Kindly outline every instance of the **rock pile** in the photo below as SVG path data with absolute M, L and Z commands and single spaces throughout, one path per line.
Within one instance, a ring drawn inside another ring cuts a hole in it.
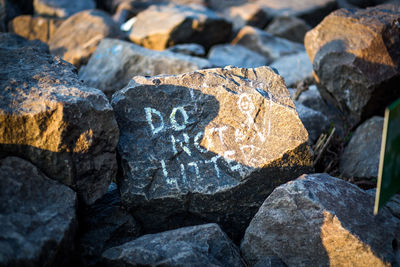
M 372 213 L 382 134 L 383 110 L 388 103 L 399 97 L 400 5 L 392 0 L 359 1 L 355 0 L 139 0 L 0 0 L 0 266 L 316 266 L 339 265 L 366 266 L 398 266 L 400 262 L 400 195 L 396 195 L 375 217 Z

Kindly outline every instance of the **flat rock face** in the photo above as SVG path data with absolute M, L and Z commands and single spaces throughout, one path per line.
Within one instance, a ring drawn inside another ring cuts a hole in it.
M 398 240 L 400 231 L 400 220 L 392 215 L 388 209 L 383 209 L 377 216 L 373 216 L 374 197 L 356 186 L 325 174 L 302 175 L 297 179 L 279 187 L 267 198 L 250 224 L 241 245 L 242 254 L 246 260 L 251 265 L 266 256 L 274 255 L 280 257 L 287 266 L 387 266 L 391 264 L 396 265 L 395 254 L 396 244 Z
M 33 17 L 30 15 L 22 15 L 13 19 L 9 24 L 9 31 L 17 34 L 27 39 L 32 40 L 38 39 L 44 42 L 48 42 L 51 36 L 53 35 L 57 28 L 63 21 L 62 19 L 49 18 L 41 17 Z
M 314 68 L 316 80 L 319 82 L 319 86 L 322 96 L 340 108 L 346 115 L 348 124 L 352 127 L 361 121 L 375 114 L 382 114 L 385 107 L 400 96 L 398 85 L 400 81 L 400 54 L 399 50 L 400 42 L 400 29 L 398 25 L 398 19 L 400 15 L 400 5 L 386 5 L 365 9 L 350 10 L 342 9 L 334 12 L 327 17 L 316 27 L 306 35 L 305 40 L 306 49 Z
M 319 138 L 321 134 L 328 130 L 330 124 L 328 118 L 323 114 L 319 111 L 310 108 L 300 103 L 296 103 L 295 102 L 297 111 L 302 122 L 307 130 L 309 135 L 309 139 L 312 145 Z
M 310 154 L 307 145 L 308 135 L 299 119 L 282 78 L 266 66 L 255 69 L 228 68 L 203 70 L 177 76 L 135 77 L 127 87 L 113 95 L 112 103 L 121 132 L 118 148 L 121 156 L 124 175 L 119 181 L 122 200 L 126 206 L 131 208 L 135 216 L 148 231 L 157 231 L 200 222 L 218 222 L 230 233 L 241 233 L 265 197 L 278 185 L 310 169 Z
M 210 63 L 216 67 L 224 67 L 230 65 L 235 67 L 246 68 L 253 68 L 263 66 L 265 66 L 268 60 L 262 55 L 252 51 L 241 45 L 235 45 L 223 44 L 221 45 L 216 45 L 211 48 L 208 56 Z
M 236 267 L 245 266 L 238 249 L 220 228 L 217 224 L 206 224 L 197 226 L 187 227 L 151 235 L 146 235 L 117 247 L 112 248 L 105 251 L 102 256 L 102 263 L 106 266 L 139 266 L 137 265 L 155 266 L 232 266 Z
M 304 46 L 301 44 L 295 43 L 288 40 L 282 38 L 276 37 L 262 30 L 250 26 L 246 26 L 241 29 L 232 42 L 232 44 L 238 44 L 246 47 L 249 49 L 262 55 L 268 59 L 268 64 L 282 57 L 287 55 L 299 53 L 304 51 Z
M 152 76 L 162 74 L 178 74 L 193 71 L 199 69 L 210 67 L 211 65 L 207 60 L 166 51 L 156 51 L 147 49 L 131 43 L 115 39 L 104 39 L 99 45 L 86 66 L 82 67 L 79 73 L 80 79 L 85 81 L 87 85 L 97 88 L 101 90 L 110 97 L 116 91 L 121 89 L 128 84 L 130 80 L 133 76 L 140 75 Z
M 355 180 L 366 179 L 370 180 L 373 179 L 377 179 L 378 173 L 380 152 L 381 146 L 384 118 L 375 116 L 375 117 L 369 119 L 359 126 L 354 133 L 341 158 L 340 165 L 340 171 L 343 176 L 349 178 L 355 178 Z
M 92 9 L 96 8 L 95 1 L 91 0 L 34 0 L 33 2 L 34 6 L 34 10 L 36 14 L 40 15 L 64 18 L 68 17 L 83 10 Z
M 268 15 L 272 17 L 283 16 L 294 16 L 299 17 L 307 21 L 308 24 L 313 26 L 318 24 L 324 17 L 337 8 L 336 0 L 304 0 L 300 1 L 294 0 L 255 0 L 254 3 L 264 8 Z
M 107 193 L 99 199 L 92 205 L 85 208 L 80 224 L 80 229 L 83 234 L 80 242 L 82 250 L 82 255 L 86 265 L 92 265 L 98 262 L 103 251 L 112 247 L 121 245 L 137 237 L 141 234 L 141 228 L 134 219 L 122 205 L 120 199 L 119 192 L 115 183 L 111 183 Z
M 304 20 L 300 19 L 296 17 L 281 16 L 276 18 L 266 27 L 265 31 L 273 35 L 287 39 L 294 42 L 303 43 L 304 41 L 304 37 L 307 31 L 311 29 Z
M 201 57 L 205 56 L 206 53 L 204 47 L 198 44 L 190 43 L 186 44 L 179 44 L 168 48 L 167 50 L 171 52 L 184 54 L 187 55 Z
M 286 85 L 289 87 L 295 87 L 300 82 L 312 76 L 312 72 L 313 68 L 311 63 L 306 52 L 304 51 L 299 53 L 282 57 L 273 62 L 270 67 L 277 69 L 279 73 L 285 80 Z
M 107 37 L 117 37 L 122 36 L 118 26 L 107 13 L 99 10 L 89 10 L 80 12 L 72 16 L 62 23 L 50 39 L 49 44 L 50 50 L 52 54 L 59 56 L 78 67 L 87 63 L 91 55 L 96 49 L 101 40 Z
M 207 49 L 213 45 L 227 41 L 230 35 L 232 27 L 231 23 L 219 16 L 214 12 L 204 7 L 197 5 L 186 6 L 169 4 L 171 5 L 152 6 L 139 14 L 129 35 L 131 41 L 144 47 L 156 50 L 163 50 L 168 47 L 181 43 L 197 43 L 202 45 Z
M 49 177 L 67 185 L 73 188 L 85 202 L 91 203 L 105 193 L 111 178 L 115 176 L 117 167 L 115 149 L 118 138 L 118 130 L 113 111 L 104 94 L 99 90 L 85 86 L 78 80 L 73 66 L 46 53 L 46 47 L 32 45 L 33 43 L 15 35 L 7 34 L 0 34 L 0 71 L 4 77 L 0 82 L 0 111 L 0 155 L 16 155 L 27 159 L 34 164 Z
M 64 266 L 72 256 L 68 254 L 73 248 L 73 242 L 77 224 L 75 212 L 77 198 L 75 193 L 70 188 L 48 178 L 33 165 L 29 162 L 15 157 L 8 157 L 0 160 L 0 265 L 5 266 Z

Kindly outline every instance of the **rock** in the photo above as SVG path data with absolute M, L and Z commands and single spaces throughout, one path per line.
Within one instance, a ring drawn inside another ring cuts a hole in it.
M 30 15 L 22 15 L 13 19 L 9 24 L 9 31 L 17 34 L 27 39 L 32 40 L 38 39 L 44 42 L 48 42 L 51 37 L 63 21 L 63 20 L 59 19 L 40 17 L 33 17 Z
M 130 30 L 129 38 L 131 41 L 144 47 L 156 50 L 163 50 L 168 47 L 178 44 L 185 43 L 197 43 L 203 45 L 207 50 L 213 45 L 227 41 L 230 35 L 232 27 L 231 23 L 219 16 L 214 12 L 204 7 L 197 5 L 186 6 L 180 5 L 171 5 L 153 6 L 138 14 L 131 32 Z
M 276 17 L 266 28 L 265 31 L 275 36 L 287 39 L 294 42 L 303 43 L 304 41 L 304 37 L 307 31 L 311 29 L 304 20 L 298 18 L 293 16 L 291 17 L 285 16 Z
M 92 205 L 84 209 L 82 221 L 80 225 L 84 234 L 81 239 L 82 252 L 86 265 L 95 265 L 100 259 L 101 254 L 107 249 L 112 247 L 121 245 L 141 235 L 141 229 L 134 219 L 121 204 L 119 193 L 115 183 L 111 183 L 108 191 L 103 197 L 99 199 Z
M 306 34 L 305 41 L 306 49 L 314 68 L 316 78 L 322 97 L 334 104 L 345 114 L 349 126 L 353 127 L 364 120 L 376 114 L 382 114 L 385 107 L 400 96 L 398 88 L 400 81 L 400 55 L 398 47 L 400 46 L 400 28 L 397 24 L 400 12 L 400 5 L 386 5 L 365 9 L 352 10 L 342 9 L 334 12 L 327 17 L 315 28 Z
M 250 26 L 246 26 L 241 29 L 232 42 L 232 44 L 238 44 L 246 47 L 251 50 L 260 54 L 267 58 L 271 62 L 272 62 L 282 57 L 282 56 L 299 53 L 304 51 L 304 46 L 300 44 L 292 42 L 283 38 L 275 37 L 264 31 Z
M 210 8 L 214 10 L 221 11 L 227 8 L 234 6 L 239 6 L 247 3 L 249 0 L 223 0 L 225 1 L 217 0 L 207 0 L 207 4 L 209 7 Z M 254 0 L 251 0 L 252 1 Z
M 265 66 L 268 60 L 263 56 L 246 48 L 246 47 L 239 45 L 235 45 L 223 44 L 221 45 L 217 45 L 212 47 L 209 53 L 208 57 L 211 64 L 217 67 L 224 67 L 230 65 L 237 67 L 244 68 L 253 68 L 263 66 Z
M 238 6 L 234 6 L 227 8 L 223 11 L 223 15 L 230 19 L 232 21 L 234 29 L 239 29 L 247 25 L 259 28 L 264 28 L 270 20 L 267 15 L 261 7 L 252 3 L 247 3 Z
M 29 41 L 16 35 L 8 34 L 0 34 L 0 72 L 4 78 L 0 80 L 0 112 L 0 157 L 6 155 L 15 155 L 29 160 L 50 178 L 65 184 L 77 191 L 79 196 L 87 203 L 92 203 L 98 198 L 105 193 L 111 178 L 115 176 L 117 168 L 115 148 L 117 143 L 119 133 L 112 109 L 103 93 L 96 89 L 84 86 L 78 79 L 73 66 L 46 53 L 47 46 L 35 46 L 37 42 Z
M 285 80 L 286 85 L 289 87 L 295 87 L 300 82 L 312 76 L 312 72 L 313 68 L 311 63 L 306 52 L 304 51 L 302 52 L 282 57 L 273 62 L 270 67 L 277 69 L 279 73 Z
M 347 0 L 349 3 L 356 6 L 365 8 L 365 7 L 378 5 L 389 1 L 385 0 Z
M 8 157 L 0 160 L 0 266 L 67 266 L 72 257 L 73 243 L 77 225 L 75 211 L 77 199 L 75 193 L 69 188 L 55 181 L 49 179 L 33 165 L 27 161 L 16 157 Z
M 34 11 L 33 10 L 32 0 L 0 0 L 0 32 L 7 32 L 8 30 L 8 23 L 14 18 L 22 14 L 30 14 Z
M 193 44 L 181 44 L 170 47 L 167 50 L 174 53 L 179 53 L 187 55 L 192 56 L 202 57 L 206 55 L 206 53 L 204 47 L 198 44 L 197 44 L 191 43 Z
M 36 14 L 44 16 L 50 16 L 54 17 L 65 18 L 82 11 L 95 8 L 95 2 L 92 0 L 34 0 L 34 9 Z
M 295 101 L 297 111 L 301 120 L 308 132 L 309 136 L 310 143 L 313 144 L 315 143 L 321 134 L 328 130 L 330 124 L 328 119 L 325 115 L 318 111 L 312 109 L 301 104 L 302 103 L 296 103 Z
M 277 257 L 273 256 L 267 256 L 258 261 L 253 267 L 287 267 L 287 266 L 282 260 Z
M 51 53 L 58 56 L 63 57 L 63 59 L 79 67 L 87 63 L 91 55 L 96 49 L 101 40 L 107 37 L 120 37 L 122 33 L 120 31 L 118 26 L 109 15 L 102 11 L 98 10 L 90 10 L 78 13 L 72 16 L 62 23 L 50 39 L 49 41 L 49 45 Z
M 88 62 L 87 66 L 81 68 L 79 75 L 81 80 L 84 80 L 87 85 L 100 89 L 109 97 L 116 91 L 121 89 L 128 84 L 130 79 L 134 76 L 139 75 L 145 75 L 152 76 L 162 74 L 177 74 L 192 71 L 199 69 L 210 67 L 211 65 L 207 60 L 166 51 L 156 51 L 147 49 L 131 43 L 120 40 L 112 39 L 104 39 L 100 44 L 97 49 Z
M 367 180 L 377 179 L 378 173 L 380 152 L 384 118 L 382 117 L 374 116 L 360 125 L 354 133 L 349 143 L 346 147 L 340 161 L 340 171 L 343 176 L 348 178 L 352 177 L 356 180 L 368 179 Z
M 394 216 L 400 219 L 400 194 L 395 194 L 395 195 L 391 197 L 391 199 L 387 202 L 386 202 L 385 206 L 392 214 Z M 375 198 L 376 192 L 376 188 L 375 188 L 365 191 L 370 194 Z
M 282 79 L 266 66 L 255 69 L 228 68 L 203 70 L 175 76 L 134 77 L 127 87 L 113 95 L 112 103 L 121 132 L 118 146 L 124 175 L 119 180 L 122 202 L 131 210 L 147 232 L 153 232 L 206 222 L 217 222 L 231 235 L 236 239 L 240 237 L 248 223 L 262 202 L 274 187 L 303 173 L 311 170 L 310 153 L 307 145 L 308 135 L 298 116 Z
M 111 248 L 105 251 L 102 256 L 102 263 L 107 266 L 170 266 L 245 266 L 238 249 L 220 228 L 217 224 L 207 224 L 182 228 L 174 230 L 140 237 L 134 240 L 117 247 Z
M 254 4 L 261 6 L 270 17 L 288 16 L 289 17 L 298 17 L 306 21 L 309 25 L 314 26 L 318 24 L 322 19 L 337 8 L 336 0 L 304 0 L 300 1 L 288 0 L 255 0 Z
M 289 266 L 387 266 L 391 264 L 396 265 L 395 253 L 397 248 L 393 247 L 398 241 L 400 230 L 400 220 L 393 216 L 387 209 L 383 209 L 377 216 L 373 216 L 374 199 L 371 195 L 354 185 L 326 174 L 313 174 L 302 176 L 275 189 L 271 195 L 267 198 L 247 228 L 245 236 L 241 244 L 241 252 L 247 262 L 252 265 L 265 256 L 275 255 L 280 258 Z

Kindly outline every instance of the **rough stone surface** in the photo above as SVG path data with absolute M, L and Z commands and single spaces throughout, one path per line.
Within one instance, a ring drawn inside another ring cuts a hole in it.
M 395 194 L 395 195 L 391 197 L 391 198 L 385 205 L 392 214 L 394 216 L 400 219 L 400 194 Z M 375 199 L 376 192 L 376 188 L 371 189 L 366 191 L 373 196 Z
M 73 188 L 85 202 L 91 203 L 105 193 L 111 178 L 115 176 L 117 167 L 115 149 L 118 138 L 118 129 L 112 109 L 105 96 L 101 91 L 84 86 L 78 79 L 73 66 L 46 53 L 47 45 L 35 46 L 37 42 L 27 40 L 16 35 L 8 34 L 0 34 L 0 71 L 3 75 L 0 84 L 0 120 L 0 155 L 16 155 L 26 159 L 34 164 L 50 178 L 57 180 Z
M 305 106 L 300 103 L 296 103 L 295 102 L 297 111 L 302 122 L 307 130 L 309 135 L 309 139 L 312 144 L 318 139 L 321 134 L 328 130 L 330 124 L 328 119 L 325 115 L 320 112 Z
M 136 266 L 140 265 L 153 266 L 226 266 L 230 266 L 234 267 L 245 266 L 238 249 L 220 228 L 217 224 L 207 224 L 183 228 L 151 235 L 146 235 L 117 247 L 112 248 L 105 251 L 102 256 L 104 266 Z
M 305 20 L 309 25 L 314 26 L 318 24 L 322 19 L 337 8 L 336 0 L 304 0 L 300 1 L 294 0 L 255 0 L 254 3 L 261 6 L 270 17 L 287 16 L 291 17 L 295 16 Z
M 279 73 L 285 80 L 286 86 L 290 87 L 296 86 L 299 82 L 313 76 L 312 73 L 313 67 L 308 57 L 307 53 L 304 51 L 299 53 L 282 57 L 273 62 L 270 67 L 277 69 Z
M 120 199 L 119 192 L 115 183 L 111 183 L 108 191 L 103 197 L 99 199 L 92 205 L 85 208 L 80 225 L 83 235 L 81 238 L 81 244 L 83 251 L 82 255 L 83 255 L 86 265 L 92 265 L 98 262 L 102 253 L 105 250 L 112 247 L 121 245 L 141 235 L 141 229 L 134 219 L 122 205 Z
M 266 27 L 265 31 L 275 36 L 281 37 L 289 40 L 294 42 L 303 43 L 304 41 L 304 37 L 307 31 L 311 29 L 304 20 L 298 18 L 293 16 L 291 17 L 285 16 L 281 16 L 276 18 Z
M 198 44 L 191 43 L 193 44 L 179 44 L 168 48 L 167 50 L 171 52 L 184 54 L 192 56 L 202 57 L 205 56 L 206 53 L 204 47 Z
M 9 31 L 17 34 L 27 39 L 32 40 L 38 39 L 44 42 L 48 42 L 50 38 L 54 33 L 58 27 L 59 27 L 63 20 L 59 19 L 40 17 L 33 17 L 30 15 L 22 15 L 13 19 L 9 24 Z
M 395 245 L 398 241 L 400 231 L 400 220 L 394 216 L 385 208 L 377 216 L 373 216 L 374 197 L 356 186 L 344 181 L 325 174 L 302 175 L 297 179 L 279 187 L 267 198 L 250 224 L 241 245 L 242 254 L 248 263 L 253 264 L 265 256 L 275 255 L 280 258 L 289 266 L 385 266 L 398 264 L 395 258 Z
M 341 9 L 330 14 L 316 27 L 306 35 L 305 40 L 306 49 L 314 68 L 316 78 L 322 96 L 329 101 L 339 107 L 346 116 L 348 124 L 352 127 L 375 114 L 382 114 L 385 107 L 400 96 L 398 85 L 400 81 L 400 49 L 400 28 L 399 24 L 400 4 L 395 5 L 386 5 L 365 9 Z
M 160 6 L 152 6 L 139 14 L 129 35 L 131 41 L 144 47 L 156 50 L 163 50 L 168 47 L 182 43 L 197 43 L 203 45 L 207 50 L 213 45 L 227 41 L 230 35 L 232 27 L 231 23 L 219 16 L 214 12 L 204 7 L 197 5 L 186 6 L 173 4 Z
M 112 38 L 122 36 L 118 26 L 109 15 L 102 11 L 98 10 L 90 10 L 86 11 L 83 11 L 72 16 L 62 23 L 50 39 L 49 42 L 50 52 L 55 55 L 60 56 L 65 60 L 79 67 L 87 62 L 101 40 L 107 37 Z
M 292 42 L 288 40 L 282 38 L 276 37 L 262 30 L 250 26 L 246 26 L 241 29 L 232 42 L 232 44 L 238 44 L 247 47 L 247 48 L 264 56 L 269 60 L 269 63 L 274 61 L 286 55 L 295 54 L 304 51 L 304 46 L 300 44 Z
M 87 85 L 97 88 L 103 91 L 106 95 L 110 96 L 116 91 L 127 85 L 133 76 L 140 75 L 152 76 L 162 74 L 178 74 L 205 68 L 212 66 L 208 60 L 165 51 L 156 51 L 147 49 L 131 43 L 115 39 L 104 39 L 100 44 L 90 59 L 87 65 L 81 68 L 79 73 L 80 79 L 84 81 Z
M 119 181 L 122 200 L 126 206 L 131 208 L 135 216 L 148 231 L 157 231 L 202 222 L 218 222 L 230 234 L 235 234 L 234 238 L 238 238 L 266 196 L 278 185 L 310 170 L 310 154 L 307 145 L 308 135 L 298 116 L 282 78 L 266 66 L 255 69 L 228 68 L 203 70 L 176 76 L 134 77 L 128 86 L 113 95 L 112 103 L 121 132 L 118 146 L 124 174 Z
M 232 21 L 234 29 L 239 29 L 247 25 L 259 28 L 264 28 L 270 20 L 267 15 L 261 7 L 252 3 L 247 3 L 238 6 L 234 6 L 227 8 L 223 11 L 223 15 L 230 19 Z
M 373 179 L 377 179 L 378 173 L 380 152 L 381 146 L 384 117 L 380 117 L 374 116 L 366 121 L 357 128 L 352 137 L 349 143 L 345 149 L 340 161 L 340 171 L 343 176 L 349 178 L 354 178 L 355 180 L 366 179 L 370 180 Z
M 35 13 L 39 15 L 56 17 L 65 18 L 70 16 L 81 11 L 89 9 L 95 9 L 95 2 L 92 0 L 33 0 Z
M 263 66 L 265 66 L 268 60 L 263 56 L 246 48 L 246 47 L 239 45 L 235 45 L 223 44 L 221 45 L 216 45 L 211 48 L 208 56 L 210 63 L 216 67 L 224 67 L 230 65 L 237 67 L 246 68 L 253 68 Z
M 14 157 L 8 157 L 0 160 L 0 266 L 65 266 L 71 258 L 70 252 L 73 248 L 73 241 L 77 225 L 75 211 L 77 196 L 70 188 L 49 179 L 33 165 L 27 161 Z

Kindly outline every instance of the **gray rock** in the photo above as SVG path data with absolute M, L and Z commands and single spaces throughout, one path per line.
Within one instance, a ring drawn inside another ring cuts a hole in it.
M 246 3 L 244 4 L 230 7 L 223 10 L 223 15 L 231 20 L 233 24 L 233 29 L 238 30 L 246 25 L 247 25 L 259 28 L 264 28 L 270 20 L 264 10 L 258 5 L 251 3 Z
M 211 65 L 208 60 L 165 51 L 156 51 L 147 49 L 131 43 L 115 39 L 104 39 L 99 45 L 86 66 L 82 67 L 79 73 L 79 77 L 88 85 L 102 90 L 109 98 L 116 91 L 121 89 L 129 83 L 129 81 L 133 76 L 140 75 L 152 76 L 162 74 L 177 74 L 210 67 Z
M 330 124 L 328 119 L 325 115 L 320 112 L 305 106 L 300 103 L 295 102 L 297 111 L 302 122 L 305 128 L 307 129 L 309 136 L 310 143 L 313 144 L 318 139 L 321 134 L 328 130 Z
M 156 50 L 163 50 L 168 47 L 182 43 L 197 43 L 202 45 L 207 49 L 216 44 L 226 42 L 231 33 L 232 25 L 225 19 L 219 16 L 213 11 L 199 5 L 192 5 L 188 6 L 172 5 L 152 6 L 137 15 L 135 22 L 129 36 L 131 41 L 144 47 Z
M 400 96 L 398 88 L 400 81 L 400 55 L 398 47 L 400 46 L 400 28 L 397 22 L 400 12 L 400 5 L 386 5 L 365 9 L 341 9 L 332 13 L 327 17 L 316 27 L 306 35 L 305 40 L 306 49 L 314 68 L 315 75 L 322 97 L 336 106 L 345 114 L 348 123 L 351 128 L 373 115 L 382 115 L 385 107 Z
M 314 26 L 318 24 L 322 19 L 337 8 L 336 0 L 304 0 L 300 1 L 286 0 L 255 0 L 254 4 L 261 6 L 270 17 L 286 16 L 291 17 L 293 16 L 298 17 L 306 21 L 309 25 Z
M 115 176 L 117 169 L 115 148 L 117 143 L 119 133 L 112 109 L 105 96 L 101 91 L 84 86 L 78 79 L 73 66 L 46 53 L 48 49 L 46 45 L 36 46 L 37 42 L 33 42 L 11 34 L 0 34 L 0 72 L 4 76 L 0 81 L 0 113 L 0 155 L 14 155 L 22 157 L 30 161 L 49 177 L 72 187 L 86 203 L 92 203 L 98 198 L 105 193 L 111 178 Z
M 95 265 L 100 259 L 101 254 L 107 249 L 112 247 L 121 245 L 141 235 L 141 228 L 134 219 L 122 205 L 121 203 L 118 189 L 115 183 L 111 183 L 107 193 L 101 198 L 96 201 L 93 205 L 86 207 L 83 213 L 83 217 L 80 222 L 81 231 L 84 233 L 81 239 L 82 255 L 85 261 L 86 265 Z
M 342 156 L 341 156 L 339 169 L 342 175 L 348 178 L 352 177 L 356 180 L 366 179 L 368 180 L 377 179 L 378 173 L 380 152 L 381 146 L 383 126 L 384 118 L 375 116 L 369 119 L 359 126 L 354 133 L 349 143 L 346 147 Z
M 282 38 L 276 37 L 262 30 L 250 26 L 246 26 L 241 29 L 232 42 L 232 44 L 238 44 L 246 47 L 249 49 L 262 55 L 268 59 L 269 63 L 274 61 L 282 57 L 282 56 L 299 53 L 304 51 L 304 46 L 300 44 L 292 42 L 288 40 Z
M 76 13 L 89 9 L 95 9 L 95 2 L 92 0 L 34 0 L 34 9 L 36 14 L 46 16 L 51 16 L 55 17 L 64 18 L 68 17 Z
M 71 255 L 74 247 L 73 243 L 77 226 L 75 210 L 77 201 L 76 194 L 70 188 L 48 178 L 33 165 L 29 162 L 15 157 L 8 157 L 0 160 L 0 266 L 67 266 L 72 257 Z
M 303 43 L 304 41 L 304 37 L 307 31 L 311 29 L 309 25 L 303 20 L 299 18 L 292 16 L 291 17 L 285 16 L 281 16 L 275 18 L 265 29 L 265 31 L 275 36 L 281 37 L 289 40 L 294 42 Z
M 395 195 L 391 197 L 391 198 L 385 205 L 387 208 L 392 214 L 394 216 L 400 219 L 400 194 L 395 194 Z M 365 191 L 370 194 L 375 198 L 376 192 L 376 188 L 375 188 Z
M 208 57 L 211 64 L 216 67 L 224 67 L 230 65 L 237 67 L 244 68 L 254 68 L 256 67 L 265 66 L 268 60 L 263 56 L 246 48 L 246 47 L 239 45 L 235 45 L 223 44 L 214 46 L 210 49 Z
M 207 0 L 207 3 L 210 8 L 214 10 L 221 11 L 222 11 L 227 8 L 234 6 L 237 6 L 242 5 L 250 1 L 248 0 L 223 0 L 225 1 L 217 0 Z
M 217 224 L 206 224 L 195 226 L 182 228 L 174 230 L 140 237 L 130 242 L 124 244 L 118 247 L 111 248 L 105 251 L 102 256 L 102 261 L 105 266 L 136 266 L 140 265 L 153 266 L 232 266 L 245 266 L 238 249 L 220 228 Z
M 312 76 L 312 72 L 313 68 L 311 63 L 306 52 L 304 51 L 302 52 L 282 57 L 273 62 L 270 67 L 277 69 L 279 73 L 285 80 L 286 85 L 289 87 L 294 87 L 300 82 Z
M 394 246 L 398 241 L 400 230 L 400 220 L 393 216 L 388 209 L 383 209 L 377 216 L 373 216 L 374 199 L 371 195 L 354 185 L 326 174 L 313 174 L 311 175 L 304 175 L 275 189 L 271 195 L 267 198 L 249 225 L 241 245 L 242 254 L 247 262 L 251 265 L 266 256 L 274 255 L 280 258 L 289 266 L 387 266 L 391 264 L 396 265 L 399 259 L 395 258 L 396 250 Z
M 113 95 L 112 103 L 121 132 L 118 146 L 124 174 L 119 180 L 122 202 L 131 209 L 146 231 L 156 231 L 205 222 L 217 222 L 235 238 L 239 237 L 265 197 L 278 185 L 311 169 L 310 154 L 307 144 L 308 136 L 298 116 L 282 79 L 266 66 L 254 69 L 227 68 L 202 70 L 177 76 L 134 77 L 128 86 Z
M 167 50 L 174 53 L 179 53 L 188 55 L 193 56 L 202 57 L 206 55 L 204 47 L 198 44 L 191 43 L 193 44 L 181 44 L 170 47 Z
M 51 53 L 60 57 L 78 67 L 87 63 L 91 55 L 96 49 L 101 40 L 107 37 L 120 37 L 122 34 L 118 26 L 107 13 L 99 10 L 89 10 L 87 11 L 80 12 L 70 17 L 61 24 L 49 40 L 49 45 Z

